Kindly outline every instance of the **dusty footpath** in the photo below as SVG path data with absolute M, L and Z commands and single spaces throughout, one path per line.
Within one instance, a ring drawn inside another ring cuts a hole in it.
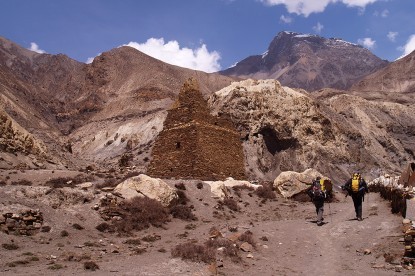
M 380 198 L 378 194 L 370 193 L 366 198 L 363 208 L 364 221 L 355 221 L 352 199 L 336 192 L 337 201 L 325 205 L 325 225 L 316 226 L 314 205 L 310 202 L 298 202 L 278 197 L 266 200 L 249 190 L 241 190 L 232 196 L 239 210 L 232 210 L 213 198 L 208 185 L 196 185 L 199 181 L 168 181 L 169 185 L 174 186 L 179 182 L 184 184 L 186 195 L 197 219 L 189 221 L 173 218 L 163 226 L 149 228 L 126 235 L 97 231 L 96 226 L 104 221 L 93 207 L 106 192 L 88 186 L 81 189 L 89 196 L 89 200 L 75 200 L 73 195 L 53 191 L 43 195 L 35 193 L 38 183 L 33 179 L 33 187 L 7 184 L 0 187 L 0 207 L 4 209 L 9 205 L 19 205 L 41 210 L 43 217 L 43 225 L 51 228 L 29 236 L 0 233 L 0 274 L 7 275 L 203 275 L 413 275 L 414 271 L 401 268 L 400 263 L 404 250 L 401 227 L 403 219 L 398 215 L 391 214 L 389 203 Z M 233 241 L 235 237 L 250 230 L 254 242 L 251 248 L 239 249 L 240 243 L 235 242 L 237 256 L 233 259 L 221 253 L 223 248 L 216 249 L 215 262 L 195 262 L 172 257 L 172 251 L 177 245 L 189 242 L 202 245 L 212 237 L 212 229 L 216 229 L 220 236 Z M 61 204 L 56 204 L 56 200 L 61 200 Z

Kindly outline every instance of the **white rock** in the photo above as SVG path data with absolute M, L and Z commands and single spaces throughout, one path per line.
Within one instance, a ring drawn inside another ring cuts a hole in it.
M 286 171 L 281 173 L 274 181 L 274 186 L 284 198 L 289 198 L 308 189 L 313 180 L 318 176 L 323 176 L 319 172 L 313 169 L 308 169 L 301 173 L 290 171 Z
M 150 198 L 158 201 L 164 206 L 169 206 L 174 200 L 178 199 L 178 196 L 174 189 L 170 187 L 167 183 L 158 178 L 152 178 L 143 174 L 138 175 L 140 176 L 135 176 L 128 179 L 117 185 L 114 191 L 122 195 L 125 199 L 130 199 L 134 197 L 139 197 L 146 196 Z

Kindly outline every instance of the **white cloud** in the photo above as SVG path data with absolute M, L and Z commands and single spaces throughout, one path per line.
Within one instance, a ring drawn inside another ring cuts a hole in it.
M 40 49 L 38 45 L 34 42 L 31 42 L 31 45 L 29 49 L 30 50 L 41 54 L 46 53 L 44 50 Z
M 369 4 L 373 3 L 381 0 L 258 0 L 266 5 L 272 6 L 277 5 L 285 5 L 285 6 L 289 13 L 293 13 L 307 17 L 312 13 L 316 13 L 323 12 L 327 6 L 332 3 L 336 3 L 339 2 L 351 7 L 365 8 Z
M 364 38 L 362 39 L 358 39 L 358 44 L 360 44 L 369 49 L 373 49 L 375 47 L 376 41 L 371 38 Z
M 280 19 L 280 23 L 281 22 L 288 24 L 292 23 L 293 20 L 292 17 L 281 15 Z
M 394 32 L 390 31 L 389 33 L 388 31 L 387 37 L 390 41 L 395 42 L 396 40 L 396 38 L 398 34 L 398 32 Z
M 409 54 L 413 51 L 415 50 L 415 34 L 414 34 L 410 36 L 407 42 L 404 46 L 398 48 L 398 50 L 403 51 L 403 53 L 401 57 L 399 58 L 401 58 Z
M 382 12 L 376 11 L 372 14 L 377 17 L 380 16 L 384 18 L 387 18 L 389 15 L 389 10 L 387 9 L 383 10 Z
M 389 16 L 389 10 L 385 9 L 381 14 L 381 17 L 385 18 Z
M 208 72 L 215 72 L 221 69 L 219 62 L 221 55 L 216 51 L 209 52 L 206 45 L 202 44 L 199 48 L 193 49 L 183 47 L 182 49 L 177 41 L 168 41 L 166 44 L 163 38 L 150 38 L 144 43 L 131 42 L 122 46 L 130 46 L 148 55 L 170 64 L 188 68 Z
M 313 26 L 313 30 L 317 33 L 320 34 L 318 33 L 322 33 L 321 32 L 324 27 L 324 25 L 322 25 L 319 21 L 316 26 Z
M 379 1 L 380 0 L 341 0 L 338 2 L 343 2 L 345 4 L 348 6 L 353 7 L 361 7 L 363 8 L 369 4 Z M 333 2 L 337 2 L 339 1 L 336 0 L 331 1 Z

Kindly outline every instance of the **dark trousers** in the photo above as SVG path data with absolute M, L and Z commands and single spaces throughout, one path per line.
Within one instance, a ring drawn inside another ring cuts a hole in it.
M 363 195 L 360 193 L 352 193 L 352 197 L 357 218 L 362 218 L 362 207 Z
M 323 220 L 324 204 L 324 200 L 314 200 L 313 202 L 315 206 L 316 210 L 317 218 L 317 223 L 321 223 Z

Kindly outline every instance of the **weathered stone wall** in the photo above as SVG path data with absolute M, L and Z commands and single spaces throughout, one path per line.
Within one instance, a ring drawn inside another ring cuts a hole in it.
M 33 235 L 41 229 L 43 222 L 43 217 L 42 213 L 38 210 L 27 210 L 17 213 L 7 212 L 0 214 L 0 229 L 2 232 L 18 234 L 19 235 Z
M 221 180 L 230 177 L 241 179 L 246 179 L 245 172 L 243 152 L 239 134 L 233 127 L 232 123 L 224 118 L 216 117 L 209 114 L 206 102 L 193 80 L 191 84 L 185 83 L 179 95 L 178 100 L 169 111 L 168 115 L 164 124 L 164 129 L 159 135 L 153 149 L 152 156 L 152 160 L 147 170 L 148 175 L 163 178 L 193 178 L 205 180 Z
M 228 176 L 236 179 L 245 179 L 244 158 L 240 139 L 240 135 L 236 131 L 213 125 L 203 124 L 198 126 L 197 144 L 198 148 L 196 159 L 202 161 L 195 164 L 195 169 L 201 172 L 200 176 L 211 175 L 210 179 L 226 179 Z

